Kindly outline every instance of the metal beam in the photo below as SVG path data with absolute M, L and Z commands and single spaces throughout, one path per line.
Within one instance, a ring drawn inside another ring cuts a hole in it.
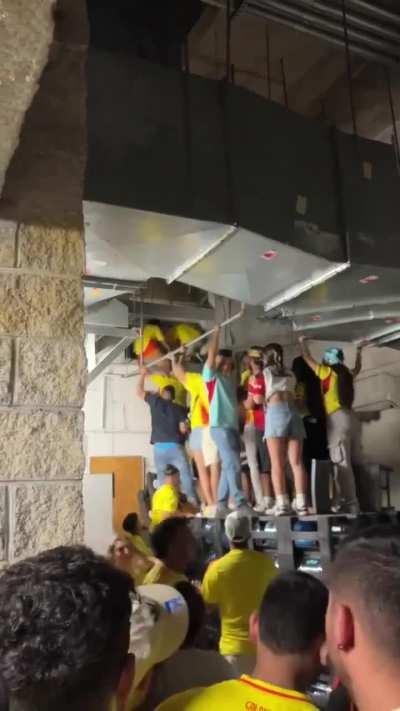
M 110 277 L 94 276 L 85 275 L 82 279 L 82 282 L 85 287 L 102 289 L 107 290 L 128 291 L 128 292 L 145 290 L 147 287 L 147 282 L 134 281 Z
M 96 366 L 95 368 L 88 373 L 88 384 L 91 384 L 120 354 L 122 352 L 130 345 L 132 340 L 131 335 L 129 338 L 125 337 L 111 350 L 109 354 L 102 359 Z
M 100 336 L 109 336 L 119 338 L 129 338 L 133 339 L 138 337 L 140 334 L 140 329 L 136 328 L 131 329 L 102 325 L 91 323 L 85 323 L 85 329 L 86 333 L 91 333 Z
M 152 319 L 156 319 L 174 322 L 186 321 L 190 322 L 209 321 L 214 321 L 215 317 L 214 310 L 207 307 L 203 307 L 188 303 L 184 305 L 170 304 L 143 303 L 143 316 L 145 320 Z

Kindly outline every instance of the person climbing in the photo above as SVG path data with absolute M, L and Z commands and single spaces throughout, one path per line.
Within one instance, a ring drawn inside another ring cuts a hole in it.
M 359 513 L 359 505 L 352 462 L 361 462 L 362 458 L 358 421 L 352 409 L 354 398 L 354 380 L 362 370 L 361 345 L 357 349 L 355 367 L 351 371 L 346 365 L 343 350 L 338 347 L 331 347 L 326 350 L 321 363 L 312 357 L 305 336 L 299 338 L 304 360 L 315 373 L 321 381 L 327 420 L 327 434 L 330 457 L 335 467 L 335 494 L 333 506 L 333 510 L 354 513 Z

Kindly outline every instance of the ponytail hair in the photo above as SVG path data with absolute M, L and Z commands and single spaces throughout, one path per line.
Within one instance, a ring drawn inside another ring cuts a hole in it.
M 283 349 L 281 345 L 277 343 L 269 343 L 264 349 L 264 354 L 266 362 L 266 366 L 274 368 L 277 375 L 281 375 L 285 372 L 283 361 Z

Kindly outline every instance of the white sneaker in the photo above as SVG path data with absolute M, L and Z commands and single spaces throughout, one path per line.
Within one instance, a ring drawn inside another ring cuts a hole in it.
M 308 516 L 310 512 L 307 506 L 304 506 L 300 507 L 294 507 L 294 510 L 296 514 L 300 517 Z
M 292 511 L 290 505 L 286 504 L 276 504 L 275 509 L 274 515 L 278 517 L 283 516 L 287 516 L 291 515 Z
M 274 498 L 273 497 L 265 496 L 263 500 L 264 504 L 264 509 L 267 510 L 274 508 L 275 504 L 276 503 Z
M 254 512 L 259 513 L 264 513 L 266 509 L 266 508 L 265 504 L 256 504 L 253 508 Z

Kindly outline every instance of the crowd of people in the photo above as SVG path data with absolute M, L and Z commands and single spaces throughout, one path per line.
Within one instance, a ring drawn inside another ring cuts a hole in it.
M 220 329 L 216 327 L 209 343 L 207 357 L 201 372 L 191 372 L 184 363 L 184 358 L 166 357 L 158 366 L 162 373 L 143 366 L 136 393 L 147 402 L 151 412 L 152 430 L 151 439 L 157 476 L 156 487 L 164 486 L 167 467 L 173 467 L 179 471 L 181 490 L 187 502 L 207 517 L 226 516 L 232 508 L 248 514 L 288 515 L 293 511 L 300 516 L 307 516 L 310 505 L 310 477 L 311 461 L 330 458 L 334 467 L 335 496 L 331 506 L 335 512 L 357 513 L 359 509 L 353 463 L 361 461 L 358 423 L 352 410 L 354 395 L 354 379 L 361 370 L 361 349 L 357 351 L 355 368 L 351 371 L 345 363 L 343 350 L 336 347 L 327 348 L 321 363 L 314 359 L 304 338 L 300 338 L 301 356 L 295 359 L 291 369 L 285 366 L 283 348 L 275 342 L 263 347 L 254 346 L 244 355 L 240 374 L 235 373 L 235 358 L 231 350 L 219 347 Z M 149 376 L 159 392 L 146 391 L 145 382 Z M 249 480 L 241 460 L 241 450 L 246 454 Z M 180 509 L 176 503 L 163 510 L 174 513 Z M 169 486 L 170 499 L 176 497 Z M 158 517 L 162 510 L 158 504 Z
M 151 552 L 158 573 L 137 585 L 135 572 L 127 565 L 128 551 L 115 543 L 107 560 L 84 547 L 58 547 L 10 566 L 0 574 L 0 711 L 9 711 L 183 711 L 218 711 L 225 709 L 259 711 L 317 711 L 308 693 L 324 668 L 331 676 L 334 689 L 327 707 L 339 711 L 399 711 L 400 689 L 398 666 L 400 651 L 400 529 L 390 524 L 360 529 L 343 542 L 323 581 L 300 571 L 279 573 L 267 555 L 249 549 L 249 518 L 233 511 L 224 524 L 231 551 L 209 566 L 201 582 L 189 580 L 189 567 L 197 548 L 185 518 L 169 518 L 156 526 L 148 543 L 142 537 L 134 514 L 126 518 L 120 544 L 129 544 L 144 555 Z M 220 652 L 201 643 L 211 610 L 217 610 L 221 620 Z

